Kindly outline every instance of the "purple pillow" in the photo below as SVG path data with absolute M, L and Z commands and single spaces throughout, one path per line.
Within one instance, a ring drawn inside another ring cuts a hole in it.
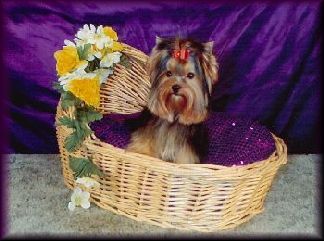
M 212 112 L 204 124 L 205 124 L 208 130 L 209 142 L 208 153 L 205 159 L 201 160 L 201 163 L 206 164 L 215 164 L 227 166 L 251 164 L 251 163 L 266 159 L 275 151 L 275 143 L 271 134 L 266 128 L 255 121 L 248 119 L 234 116 L 227 113 L 217 112 Z M 131 120 L 135 120 L 140 114 L 140 112 L 133 114 L 113 114 L 105 115 L 100 121 L 96 121 L 90 124 L 91 129 L 100 140 L 119 148 L 125 148 L 129 142 L 131 131 L 129 124 Z

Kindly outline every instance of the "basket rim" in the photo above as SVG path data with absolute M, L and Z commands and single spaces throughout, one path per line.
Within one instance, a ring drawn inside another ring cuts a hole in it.
M 197 164 L 180 164 L 168 162 L 162 160 L 158 158 L 147 155 L 126 150 L 122 148 L 116 147 L 108 143 L 101 140 L 93 134 L 90 141 L 86 139 L 84 143 L 88 149 L 98 148 L 104 151 L 104 149 L 109 148 L 113 149 L 125 155 L 129 154 L 138 159 L 148 167 L 151 167 L 153 161 L 157 164 L 162 167 L 167 167 L 168 169 L 172 167 L 176 168 L 180 168 L 183 170 L 187 170 L 192 171 L 192 169 L 203 169 L 203 171 L 209 170 L 213 171 L 220 170 L 235 170 L 239 171 L 242 169 L 263 169 L 266 164 L 277 160 L 279 158 L 280 162 L 277 164 L 284 164 L 288 161 L 284 158 L 280 158 L 282 155 L 287 153 L 287 148 L 283 140 L 272 133 L 271 133 L 274 139 L 276 148 L 274 152 L 267 158 L 256 162 L 242 165 L 231 166 L 227 166 L 216 164 L 205 164 L 201 163 Z M 211 173 L 201 173 L 202 176 L 207 176 Z
M 274 152 L 270 154 L 268 158 L 257 161 L 247 164 L 232 166 L 225 166 L 217 164 L 180 164 L 167 162 L 157 158 L 143 154 L 138 153 L 129 151 L 125 149 L 116 147 L 99 139 L 94 133 L 83 142 L 83 144 L 86 144 L 87 148 L 91 149 L 92 145 L 90 144 L 94 144 L 96 148 L 112 148 L 117 151 L 125 155 L 132 155 L 132 157 L 138 158 L 146 167 L 151 167 L 153 161 L 162 168 L 173 169 L 173 168 L 177 169 L 181 168 L 182 171 L 188 170 L 192 171 L 197 169 L 208 173 L 208 170 L 212 171 L 219 170 L 230 171 L 234 170 L 235 172 L 244 169 L 248 170 L 251 169 L 255 170 L 259 170 L 263 169 L 265 164 L 278 161 L 278 164 L 285 164 L 287 161 L 287 147 L 284 141 L 271 132 L 274 139 L 276 148 Z M 122 42 L 121 44 L 124 46 L 124 50 L 121 51 L 131 55 L 136 59 L 144 63 L 148 56 L 143 52 L 127 44 Z M 56 118 L 56 122 L 59 118 L 59 113 L 63 113 L 66 112 L 66 114 L 72 116 L 73 111 L 73 107 L 69 107 L 67 110 L 63 110 L 61 104 L 61 96 L 57 106 Z M 59 128 L 68 128 L 64 126 L 60 126 Z M 116 113 L 114 112 L 108 112 L 105 114 Z M 100 106 L 97 110 L 101 111 Z M 103 85 L 99 88 L 101 89 Z
M 119 159 L 127 163 L 127 156 L 137 160 L 138 165 L 140 165 L 154 172 L 169 174 L 177 176 L 208 176 L 212 175 L 224 180 L 225 179 L 239 179 L 248 178 L 255 175 L 260 176 L 263 172 L 267 170 L 266 166 L 271 166 L 272 165 L 279 166 L 287 163 L 287 147 L 285 143 L 282 139 L 271 133 L 274 139 L 276 148 L 275 150 L 268 158 L 248 164 L 233 166 L 226 166 L 215 164 L 180 164 L 167 162 L 158 158 L 139 153 L 129 151 L 125 149 L 116 147 L 101 140 L 93 134 L 85 139 L 83 143 L 84 147 L 96 155 L 100 154 L 105 156 L 105 153 L 116 152 L 120 155 Z M 60 109 L 62 114 L 64 112 L 60 104 L 61 100 L 60 99 L 57 109 L 56 120 L 60 119 L 59 118 Z M 73 155 L 80 155 L 78 150 L 69 154 Z M 56 126 L 58 128 L 71 129 L 65 126 Z M 70 107 L 67 111 L 68 112 L 72 111 Z M 152 166 L 152 162 L 154 162 L 154 169 Z M 132 159 L 131 163 L 135 163 Z

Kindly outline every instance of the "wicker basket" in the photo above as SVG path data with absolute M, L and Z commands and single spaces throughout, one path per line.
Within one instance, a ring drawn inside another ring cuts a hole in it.
M 101 183 L 100 189 L 91 191 L 91 201 L 102 208 L 131 218 L 139 221 L 143 221 L 163 227 L 187 230 L 212 231 L 234 227 L 248 220 L 255 215 L 263 211 L 264 200 L 279 167 L 287 162 L 287 149 L 285 143 L 274 135 L 276 150 L 269 158 L 255 163 L 242 166 L 228 167 L 210 164 L 172 164 L 153 157 L 126 151 L 103 142 L 93 135 L 84 141 L 80 149 L 73 153 L 68 153 L 63 146 L 64 140 L 71 130 L 64 126 L 57 126 L 57 136 L 63 170 L 64 181 L 68 188 L 72 189 L 75 185 L 73 174 L 69 167 L 69 155 L 81 157 L 90 157 L 106 176 L 97 180 Z M 105 114 L 110 113 L 132 113 L 140 111 L 146 103 L 150 84 L 144 66 L 148 56 L 138 50 L 124 44 L 124 51 L 131 59 L 132 69 L 127 69 L 121 65 L 117 65 L 113 76 L 108 80 L 108 84 L 103 84 L 100 92 L 101 96 L 100 111 Z M 72 116 L 72 109 L 63 112 L 59 102 L 57 109 L 56 120 L 64 115 Z

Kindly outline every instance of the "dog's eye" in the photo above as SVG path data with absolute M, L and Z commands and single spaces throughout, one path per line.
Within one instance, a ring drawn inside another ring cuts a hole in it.
M 171 71 L 167 71 L 166 74 L 166 76 L 170 77 L 171 75 L 172 77 L 172 72 Z
M 189 72 L 187 75 L 188 78 L 191 79 L 195 76 L 193 73 Z

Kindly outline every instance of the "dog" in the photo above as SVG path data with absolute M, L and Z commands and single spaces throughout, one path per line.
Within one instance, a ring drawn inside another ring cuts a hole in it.
M 147 105 L 144 109 L 137 126 L 133 128 L 130 142 L 126 149 L 135 152 L 162 159 L 164 161 L 180 164 L 198 164 L 202 158 L 206 155 L 208 144 L 208 135 L 207 131 L 202 124 L 208 116 L 210 99 L 213 87 L 218 79 L 218 65 L 216 58 L 213 54 L 213 42 L 201 43 L 191 39 L 169 38 L 164 38 L 156 37 L 156 43 L 150 55 L 147 66 L 151 84 Z

